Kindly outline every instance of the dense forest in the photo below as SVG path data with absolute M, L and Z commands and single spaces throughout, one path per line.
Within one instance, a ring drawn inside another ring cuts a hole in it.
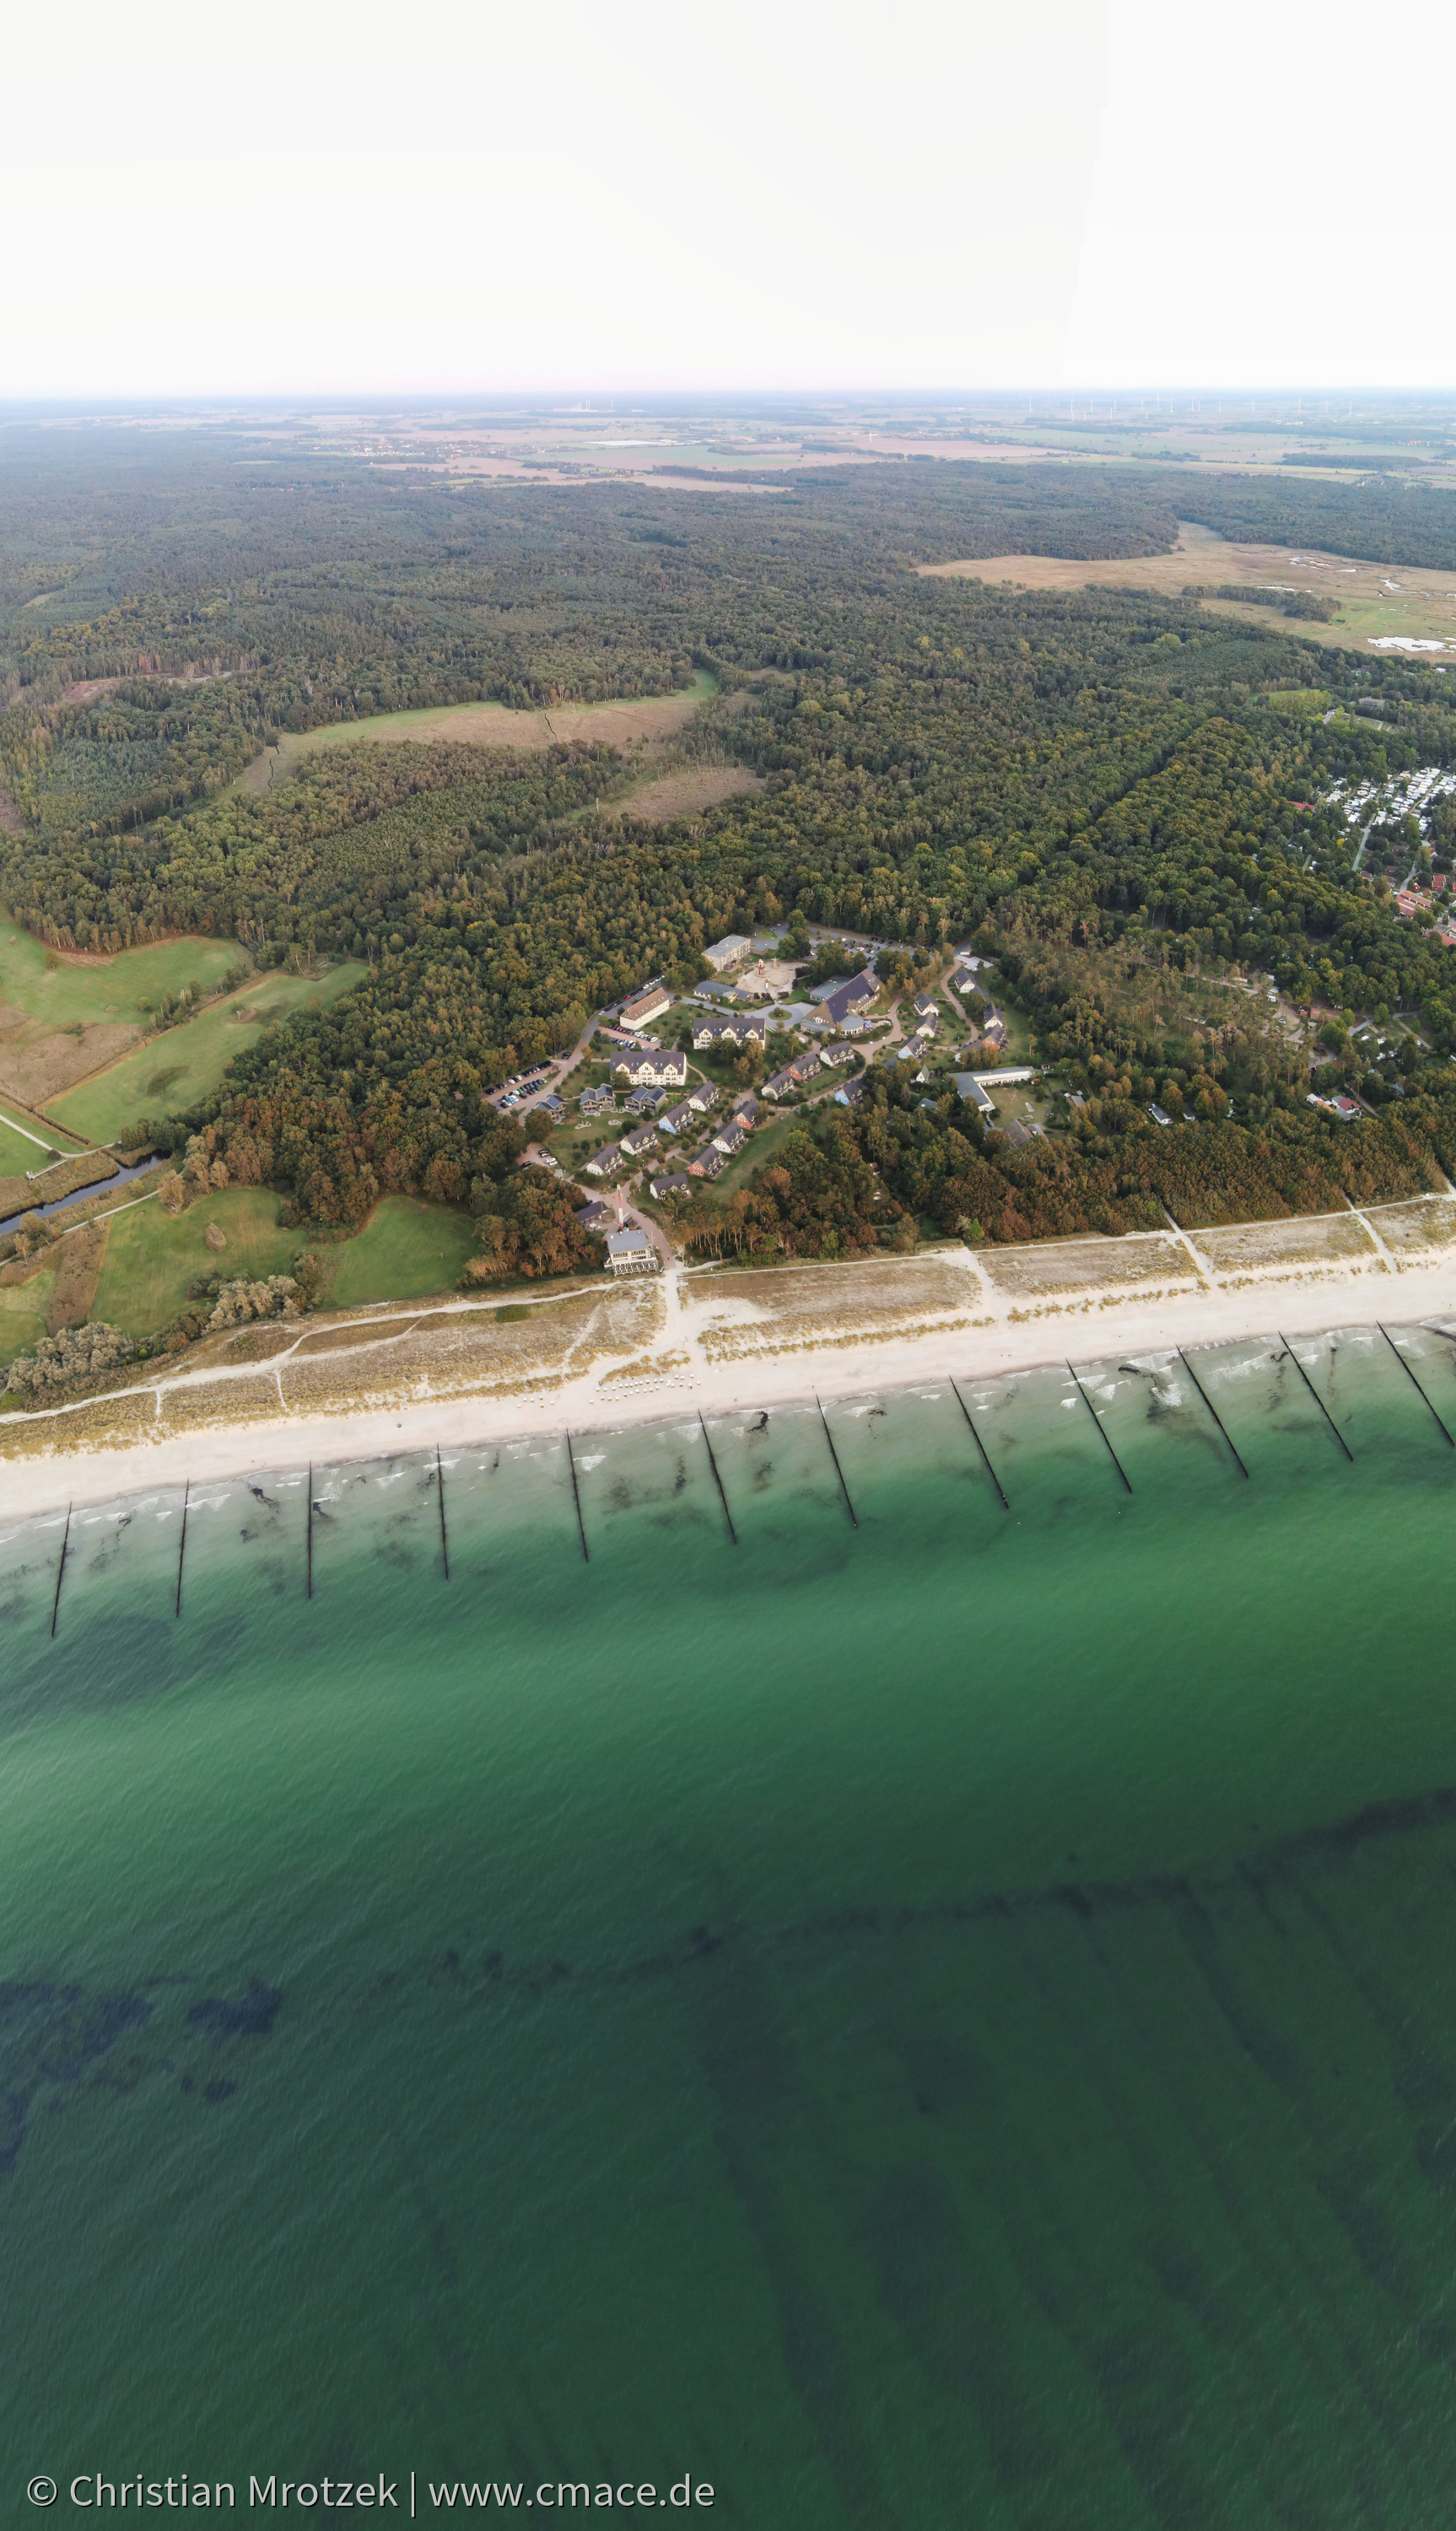
M 392 1187 L 476 1202 L 504 1271 L 556 1252 L 561 1213 L 515 1197 L 481 1095 L 522 1062 L 570 1041 L 589 1012 L 655 972 L 690 983 L 706 939 L 793 913 L 889 935 L 925 963 L 949 941 L 980 936 L 1088 1102 L 1067 1138 L 1015 1153 L 957 1105 L 930 1113 L 879 1083 L 863 1110 L 796 1136 L 747 1200 L 701 1199 L 695 1238 L 813 1248 L 908 1238 L 919 1221 L 1000 1239 L 1067 1228 L 1235 1217 L 1420 1186 L 1452 1163 L 1456 962 L 1429 929 L 1398 921 L 1384 882 L 1354 872 L 1351 829 L 1324 801 L 1333 783 L 1456 760 L 1450 682 L 1425 663 L 1312 650 L 1291 624 L 1231 624 L 1185 598 L 1099 588 L 1061 593 L 917 576 L 917 561 L 1020 550 L 1097 556 L 1169 550 L 1193 487 L 1173 471 L 933 464 L 802 474 L 775 491 L 455 484 L 306 457 L 244 463 L 213 443 L 29 447 L 17 434 L 0 469 L 0 769 L 14 810 L 0 844 L 0 895 L 41 938 L 108 950 L 180 929 L 238 936 L 260 966 L 358 955 L 371 974 L 325 1014 L 298 1018 L 235 1062 L 222 1095 L 185 1117 L 147 1121 L 238 1178 L 279 1184 L 305 1219 L 356 1223 Z M 490 698 L 515 705 L 679 690 L 698 667 L 719 686 L 687 743 L 751 766 L 763 787 L 672 826 L 634 821 L 628 765 L 600 746 L 534 753 L 401 744 L 331 747 L 268 794 L 230 787 L 270 735 L 414 704 Z M 1308 1110 L 1297 1067 L 1238 1029 L 1180 1036 L 1137 1016 L 1139 971 L 1266 969 L 1296 1000 L 1339 1010 L 1419 1011 L 1426 1041 L 1377 1116 L 1351 1130 Z M 1428 488 L 1207 476 L 1196 487 L 1199 518 L 1230 536 L 1293 538 L 1407 562 L 1456 559 L 1456 500 Z M 1160 1133 L 1145 1107 L 1161 1091 L 1197 1130 Z M 1382 714 L 1322 716 L 1329 694 Z

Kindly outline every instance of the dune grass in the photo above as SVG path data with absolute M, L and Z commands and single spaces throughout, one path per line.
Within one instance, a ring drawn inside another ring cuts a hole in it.
M 148 1335 L 171 1322 L 186 1305 L 190 1282 L 201 1275 L 260 1277 L 289 1270 L 305 1240 L 302 1231 L 278 1224 L 279 1198 L 271 1189 L 230 1188 L 201 1200 L 174 1220 L 156 1202 L 140 1203 L 114 1219 L 90 1316 L 138 1336 Z M 226 1247 L 217 1253 L 207 1248 L 204 1233 L 211 1222 L 225 1233 Z
M 103 1143 L 140 1117 L 157 1118 L 180 1111 L 217 1088 L 231 1057 L 256 1042 L 260 1030 L 300 1009 L 324 1008 L 368 972 L 363 963 L 345 961 L 317 979 L 269 973 L 193 1019 L 135 1049 L 102 1073 L 48 1102 L 59 1122 Z
M 476 1225 L 471 1215 L 456 1208 L 393 1196 L 379 1203 L 364 1230 L 329 1255 L 332 1260 L 325 1297 L 330 1306 L 351 1307 L 371 1301 L 420 1298 L 453 1290 L 476 1244 Z

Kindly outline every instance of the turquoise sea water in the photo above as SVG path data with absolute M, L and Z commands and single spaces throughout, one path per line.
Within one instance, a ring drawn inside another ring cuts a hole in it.
M 1196 1358 L 1227 1440 L 1178 1362 L 1028 1375 L 872 1395 L 827 1409 L 844 1489 L 813 1407 L 709 1422 L 726 1513 L 697 1416 L 574 1441 L 585 1559 L 564 1438 L 453 1453 L 420 1455 L 311 1472 L 295 1468 L 192 1493 L 168 1491 L 16 1527 L 0 1541 L 0 2468 L 8 2519 L 30 2472 L 79 2473 L 335 2476 L 538 2482 L 711 2481 L 722 2519 L 772 2526 L 977 2524 L 983 2531 L 1320 2531 L 1447 2523 L 1456 2470 L 1456 1677 L 1450 1647 L 1456 1454 L 1382 1336 L 1297 1340 L 1312 1384 L 1264 1342 Z M 1456 1343 L 1396 1330 L 1433 1404 L 1456 1434 Z

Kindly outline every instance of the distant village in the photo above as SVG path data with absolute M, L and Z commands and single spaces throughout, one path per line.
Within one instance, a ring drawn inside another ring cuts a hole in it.
M 519 1114 L 537 1134 L 526 1157 L 557 1173 L 594 1183 L 601 1190 L 576 1217 L 606 1240 L 608 1266 L 616 1273 L 655 1272 L 670 1249 L 659 1224 L 628 1199 L 641 1190 L 661 1212 L 756 1156 L 748 1147 L 779 1118 L 828 1098 L 849 1109 L 864 1100 L 868 1066 L 883 1062 L 935 1096 L 952 1086 L 986 1118 L 999 1120 L 995 1093 L 1037 1081 L 1037 1066 L 1013 1062 L 1007 1013 L 992 997 L 992 965 L 966 943 L 916 990 L 895 991 L 878 973 L 878 961 L 896 953 L 890 944 L 825 930 L 811 939 L 811 959 L 785 957 L 781 935 L 727 934 L 702 952 L 710 974 L 685 994 L 656 979 L 598 1016 L 572 1053 L 510 1080 L 494 1099 L 501 1112 Z M 831 961 L 855 970 L 799 990 L 800 974 Z M 1044 1130 L 1031 1110 L 1002 1126 L 1015 1141 Z M 582 1149 L 582 1126 L 596 1127 L 603 1138 Z

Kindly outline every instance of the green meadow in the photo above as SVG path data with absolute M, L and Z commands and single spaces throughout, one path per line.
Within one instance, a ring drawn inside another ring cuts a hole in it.
M 207 1196 L 174 1219 L 155 1202 L 137 1203 L 114 1217 L 91 1316 L 140 1337 L 169 1323 L 187 1306 L 191 1283 L 203 1276 L 258 1278 L 289 1270 L 308 1238 L 306 1229 L 279 1223 L 279 1196 L 270 1189 L 232 1187 Z M 327 1307 L 420 1298 L 451 1291 L 475 1246 L 475 1224 L 461 1209 L 398 1197 L 382 1201 L 364 1229 L 349 1241 L 322 1251 L 326 1279 L 322 1297 Z M 40 1333 L 46 1297 L 39 1280 L 0 1296 L 23 1332 L 15 1335 L 8 1318 L 0 1319 L 0 1358 L 7 1359 Z M 208 1248 L 204 1234 L 210 1223 L 222 1231 L 227 1245 L 219 1252 Z
M 7 1367 L 19 1354 L 33 1350 L 35 1343 L 46 1331 L 46 1311 L 55 1275 L 54 1267 L 45 1267 L 23 1285 L 12 1287 L 0 1286 L 0 1368 Z
M 452 1290 L 476 1246 L 476 1226 L 471 1216 L 459 1209 L 393 1196 L 378 1204 L 364 1228 L 335 1251 L 325 1296 L 330 1307 L 350 1307 L 366 1302 L 420 1298 Z
M 256 1041 L 257 1031 L 302 1009 L 323 1009 L 367 972 L 359 962 L 344 962 L 317 979 L 269 974 L 193 1019 L 137 1048 L 102 1073 L 49 1102 L 57 1120 L 103 1143 L 141 1117 L 176 1113 L 217 1088 L 232 1057 Z
M 240 956 L 236 941 L 189 936 L 120 953 L 102 963 L 80 965 L 66 959 L 0 915 L 0 999 L 54 1030 L 92 1025 L 143 1025 L 165 996 L 193 984 L 205 992 L 213 991 Z
M 278 1224 L 279 1198 L 271 1189 L 232 1188 L 211 1195 L 174 1219 L 155 1202 L 137 1203 L 112 1219 L 104 1262 L 90 1316 L 140 1337 L 151 1333 L 174 1319 L 187 1303 L 189 1284 L 201 1275 L 255 1278 L 290 1270 L 305 1234 Z M 209 1222 L 223 1230 L 227 1245 L 220 1253 L 208 1249 L 204 1235 Z
M 19 1176 L 45 1166 L 45 1152 L 18 1128 L 0 1110 L 0 1177 Z M 67 1146 L 58 1136 L 49 1148 L 65 1151 Z M 32 1135 L 45 1129 L 32 1125 L 29 1130 Z

